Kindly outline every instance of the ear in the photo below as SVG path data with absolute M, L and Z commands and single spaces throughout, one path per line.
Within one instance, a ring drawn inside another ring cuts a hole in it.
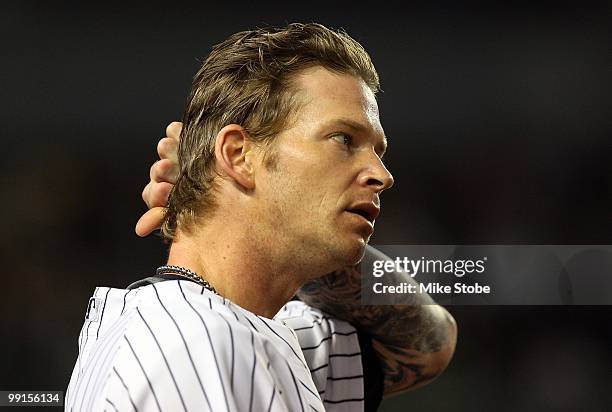
M 252 150 L 254 146 L 246 130 L 238 124 L 231 124 L 222 128 L 217 135 L 215 145 L 215 155 L 217 163 L 222 170 L 238 184 L 248 190 L 254 189 L 254 182 L 253 169 L 251 161 Z

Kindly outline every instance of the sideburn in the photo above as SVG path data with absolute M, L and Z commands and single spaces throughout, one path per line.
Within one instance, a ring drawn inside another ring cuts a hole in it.
M 264 155 L 264 166 L 268 171 L 273 172 L 278 172 L 278 153 L 276 149 L 272 147 L 270 147 L 270 151 Z

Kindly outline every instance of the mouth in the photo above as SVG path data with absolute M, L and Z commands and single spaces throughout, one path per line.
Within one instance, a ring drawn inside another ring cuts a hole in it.
M 380 208 L 376 206 L 373 203 L 369 202 L 367 203 L 363 203 L 357 204 L 346 210 L 350 213 L 358 215 L 362 217 L 373 225 L 380 212 Z

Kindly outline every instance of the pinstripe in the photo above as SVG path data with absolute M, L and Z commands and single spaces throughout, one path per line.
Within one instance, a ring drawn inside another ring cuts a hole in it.
M 290 328 L 295 332 L 301 332 L 297 337 L 300 342 L 301 348 L 311 368 L 310 371 L 319 395 L 323 396 L 328 388 L 327 396 L 331 398 L 328 404 L 330 409 L 336 404 L 353 402 L 350 409 L 363 410 L 362 390 L 356 390 L 353 394 L 349 395 L 353 390 L 344 385 L 333 385 L 334 382 L 351 382 L 351 379 L 363 379 L 361 364 L 353 363 L 342 363 L 340 368 L 330 369 L 334 364 L 331 358 L 344 358 L 348 359 L 362 355 L 358 345 L 355 341 L 357 332 L 354 328 L 335 330 L 339 326 L 344 325 L 351 326 L 343 322 L 335 322 L 332 317 L 326 316 L 319 317 L 306 326 L 301 326 L 300 316 L 282 318 L 284 323 L 293 319 L 296 326 Z M 290 303 L 288 315 L 299 314 L 299 306 Z M 309 315 L 318 316 L 317 310 L 311 310 L 304 315 L 307 319 Z M 326 376 L 326 372 L 315 373 L 326 369 L 332 376 Z M 315 341 L 310 340 L 315 336 L 319 336 Z M 339 372 L 345 376 L 337 376 Z M 327 355 L 325 360 L 321 355 Z M 354 353 L 351 348 L 357 349 Z M 327 341 L 328 345 L 322 345 Z
M 146 379 L 159 411 L 161 412 L 161 410 L 159 402 L 150 380 L 141 362 L 133 348 L 128 338 L 124 334 L 124 338 L 128 344 L 129 347 L 136 360 Z
M 86 346 L 87 344 L 89 333 L 89 329 L 93 321 L 89 319 L 87 327 L 85 331 L 85 341 L 84 343 L 81 339 L 82 345 L 79 349 L 79 353 L 81 354 Z M 93 299 L 97 298 L 97 294 L 100 288 L 96 288 L 92 297 Z M 80 375 L 81 371 L 79 367 L 79 372 L 78 376 L 80 377 Z
M 319 412 L 315 407 L 310 404 L 308 404 L 312 410 L 316 411 L 314 412 Z
M 319 398 L 319 396 L 310 389 L 305 383 L 298 379 L 297 379 L 301 385 L 311 393 L 311 394 L 317 398 Z
M 234 316 L 239 323 L 239 318 L 237 314 L 235 312 L 231 307 L 231 302 L 228 301 L 228 304 L 226 306 Z
M 138 412 L 138 410 L 131 396 L 130 390 L 129 389 L 125 382 L 115 367 L 113 367 L 113 370 L 118 378 L 122 385 L 125 389 L 131 404 L 133 408 L 136 412 Z
M 358 330 L 354 330 L 346 332 L 337 331 L 332 327 L 330 330 L 330 332 L 328 334 L 333 337 L 333 336 L 344 337 L 353 335 L 358 334 Z
M 233 331 L 229 322 L 224 316 L 220 316 L 226 324 L 227 324 L 230 336 L 231 348 L 231 371 L 230 375 L 231 379 L 230 385 L 232 393 L 234 389 L 234 379 L 235 357 L 235 344 L 234 340 Z M 228 307 L 226 303 L 226 299 L 222 296 L 223 305 L 229 309 L 233 313 L 237 321 L 239 317 Z
M 279 334 L 265 321 L 259 316 L 256 317 L 259 319 L 278 337 L 288 346 L 299 361 L 299 362 L 307 368 L 308 368 L 308 366 L 304 364 L 304 362 L 300 356 L 299 356 L 295 350 L 292 345 L 291 345 Z
M 347 332 L 339 332 L 335 331 L 331 333 L 331 335 L 336 336 L 350 336 L 356 334 L 357 334 L 357 330 L 353 330 L 355 331 Z
M 230 386 L 233 394 L 234 383 L 234 379 L 235 357 L 235 345 L 234 340 L 233 331 L 230 324 L 224 316 L 219 317 L 225 322 L 228 327 L 229 332 L 230 336 L 231 350 L 231 355 L 230 378 Z M 225 386 L 223 386 L 224 396 L 226 399 L 226 405 L 229 411 L 229 406 L 227 402 L 227 396 L 225 390 Z M 225 298 L 223 298 L 224 306 L 225 304 Z M 216 354 L 215 356 L 215 362 L 217 362 Z M 209 303 L 211 300 L 209 297 Z M 211 306 L 212 309 L 212 303 Z
M 167 309 L 161 300 L 157 289 L 153 283 L 152 285 L 154 290 L 157 298 L 161 306 L 171 319 L 175 326 L 182 340 L 186 350 L 190 363 L 198 381 L 200 387 L 210 409 L 212 409 L 208 397 L 204 388 L 199 374 L 195 365 L 190 351 L 188 345 L 180 328 L 178 324 L 172 315 Z M 182 292 L 179 281 L 176 281 L 181 291 Z M 210 343 L 210 335 L 206 329 L 208 337 Z M 190 303 L 185 299 L 189 306 L 193 309 Z M 215 361 L 218 371 L 218 364 L 215 357 Z M 200 317 L 201 321 L 203 319 Z M 214 348 L 213 353 L 214 355 Z M 212 343 L 211 346 L 212 349 Z
M 317 319 L 314 320 L 312 325 L 293 329 L 294 331 L 298 331 L 307 329 L 311 329 L 317 324 L 321 324 L 323 321 L 328 319 L 328 317 L 324 316 L 323 318 Z
M 251 343 L 253 355 L 253 363 L 251 371 L 251 388 L 250 395 L 249 408 L 249 412 L 253 411 L 252 410 L 253 405 L 254 387 L 254 380 L 256 364 L 256 358 L 257 360 L 256 353 L 254 343 L 254 335 L 252 331 L 253 330 L 250 330 L 251 338 Z
M 245 319 L 256 332 L 260 332 L 258 328 L 253 323 L 250 319 L 251 318 L 244 313 L 242 312 L 245 310 L 240 307 L 239 308 L 241 309 L 240 314 L 243 319 Z M 234 310 L 232 309 L 233 303 L 230 301 L 228 301 L 229 305 L 227 305 L 228 309 L 232 312 L 237 321 L 240 322 L 240 320 L 238 316 Z
M 113 345 L 109 345 L 110 350 L 108 350 L 100 368 L 98 368 L 98 374 L 94 380 L 94 384 L 91 391 L 92 394 L 96 394 L 98 390 L 100 380 L 102 376 L 102 372 L 105 370 L 104 366 L 110 354 L 113 353 L 113 358 L 118 351 L 120 347 Z M 91 405 L 95 400 L 94 396 L 90 396 L 89 404 L 87 409 L 90 410 L 92 405 Z M 111 373 L 107 373 L 105 381 L 107 380 Z M 114 346 L 114 352 L 112 350 Z M 121 334 L 119 337 L 120 338 Z
M 267 411 L 270 412 L 272 407 L 275 396 L 276 390 L 277 390 L 276 386 L 274 386 L 272 392 L 271 399 L 270 397 L 269 405 Z
M 346 376 L 342 377 L 328 377 L 327 380 L 330 381 L 336 381 L 349 380 L 363 378 L 363 374 L 359 374 L 361 375 Z
M 107 332 L 108 340 L 104 345 L 100 344 L 97 349 L 97 350 L 90 359 L 86 360 L 88 364 L 91 365 L 95 362 L 96 363 L 106 348 L 115 344 L 118 339 L 113 340 L 113 337 L 116 336 L 117 331 L 122 331 L 126 323 L 130 320 L 127 317 L 126 319 L 118 323 L 111 328 Z M 76 386 L 74 389 L 74 393 L 76 397 L 71 404 L 75 404 L 81 390 L 85 380 L 79 380 Z M 90 374 L 88 378 L 88 383 L 91 378 L 92 374 Z M 93 367 L 92 372 L 96 370 Z
M 318 348 L 320 345 L 329 340 L 331 340 L 331 336 L 326 336 L 328 337 L 323 338 L 317 345 L 308 347 L 301 347 L 302 351 L 310 350 Z
M 257 328 L 252 322 L 249 318 L 249 317 L 243 314 L 242 314 L 243 316 L 248 322 L 255 331 L 259 332 L 259 330 Z
M 82 406 L 85 401 L 87 390 L 91 382 L 92 377 L 95 371 L 98 371 L 98 374 L 101 373 L 100 369 L 96 368 L 106 349 L 114 346 L 109 344 L 108 344 L 103 346 L 100 345 L 97 352 L 88 361 L 89 366 L 90 364 L 91 373 L 88 374 L 88 378 L 85 385 L 84 390 L 83 387 L 84 382 L 85 381 L 81 380 L 75 391 L 77 396 L 74 403 L 75 403 L 82 388 L 81 400 L 79 410 L 82 410 Z M 121 329 L 115 329 L 111 338 L 110 339 L 115 338 L 116 334 Z
M 93 382 L 94 382 L 91 393 L 96 394 L 100 386 L 100 382 L 103 373 L 106 369 L 107 362 L 111 353 L 113 353 L 112 360 L 120 348 L 117 344 L 123 334 L 126 321 L 119 323 L 115 328 L 109 329 L 107 334 L 108 338 L 104 345 L 98 346 L 96 364 L 101 359 L 104 352 L 106 352 L 106 355 L 100 367 L 93 369 L 99 371 L 97 375 Z M 88 409 L 91 409 L 94 398 L 92 395 L 89 402 Z M 111 373 L 107 373 L 105 383 Z M 110 288 L 108 289 L 105 299 L 107 299 Z M 97 332 L 97 337 L 100 330 L 100 326 Z M 90 377 L 90 379 L 93 375 L 93 371 Z M 87 386 L 84 391 L 87 392 Z M 102 317 L 99 321 L 102 322 Z M 106 300 L 105 302 L 104 308 L 106 305 Z M 97 341 L 101 343 L 103 342 Z
M 156 336 L 153 332 L 151 328 L 144 318 L 142 314 L 138 308 L 136 308 L 138 313 L 154 340 L 161 354 L 165 364 L 173 382 L 184 410 L 186 411 L 186 406 L 183 397 L 167 359 Z
M 310 372 L 311 374 L 320 370 L 324 368 L 329 366 L 329 364 L 327 363 L 324 364 L 316 368 L 312 369 L 310 369 Z
M 98 328 L 96 334 L 96 340 L 99 336 L 99 332 L 102 325 L 102 321 L 104 316 L 106 305 L 108 298 L 109 293 L 111 289 L 109 288 L 108 288 L 104 299 L 104 303 L 100 317 Z
M 338 354 L 333 354 L 329 355 L 329 358 L 338 357 L 349 357 L 360 356 L 361 354 L 361 352 L 354 352 L 356 353 Z
M 185 295 L 181 286 L 180 281 L 177 281 L 178 286 L 181 293 L 185 301 L 194 312 L 199 318 L 205 330 L 212 351 L 215 364 L 219 379 L 222 385 L 226 409 L 229 410 L 228 402 L 220 372 L 219 365 L 212 341 L 210 333 L 208 328 L 204 321 L 203 317 L 201 315 L 193 306 L 188 300 Z M 210 401 L 203 386 L 199 376 L 196 370 L 196 374 L 198 377 L 198 381 L 202 390 L 209 408 L 212 410 L 212 405 L 211 407 Z M 190 354 L 190 359 L 195 371 L 195 366 Z M 187 344 L 185 343 L 185 344 L 187 348 Z
M 107 398 L 104 400 L 111 405 L 116 412 L 120 412 L 118 410 L 112 401 L 111 401 Z
M 288 368 L 292 378 L 296 392 L 300 404 L 301 410 L 303 412 L 304 412 L 304 407 L 303 405 L 301 396 L 298 385 L 297 384 L 296 379 L 290 366 L 288 362 L 285 359 L 285 362 Z
M 336 404 L 350 402 L 360 402 L 364 401 L 364 400 L 363 396 L 362 398 L 350 398 L 338 400 L 328 400 L 326 399 L 322 401 L 325 403 Z
M 98 373 L 93 381 L 96 382 L 93 387 L 91 393 L 94 394 L 97 392 L 93 388 L 97 388 L 97 384 L 103 371 L 103 367 L 96 367 L 106 352 L 102 365 L 104 365 L 110 353 L 116 354 L 119 348 L 116 344 L 124 334 L 122 328 L 115 328 L 105 345 L 99 345 L 96 355 L 92 358 L 90 363 L 92 372 L 89 375 L 87 383 L 84 389 L 83 398 L 80 405 L 82 406 L 91 379 L 96 370 Z M 94 401 L 93 396 L 90 396 L 89 404 Z M 83 410 L 80 406 L 78 410 Z
M 123 300 L 123 304 L 121 312 L 121 316 L 124 312 L 126 304 L 126 301 L 127 295 L 131 293 L 132 291 L 133 290 L 129 290 L 130 291 L 126 291 L 128 292 L 124 294 Z
M 350 357 L 354 356 L 361 355 L 360 351 L 359 353 L 345 354 L 331 354 L 327 357 L 329 358 L 340 357 Z M 311 374 L 323 369 L 327 367 L 329 367 L 329 363 L 326 363 L 312 369 L 310 369 Z
M 234 389 L 234 376 L 235 354 L 235 347 L 233 332 L 231 327 L 229 323 L 225 318 L 226 317 L 222 317 L 223 319 L 226 323 L 227 324 L 230 336 L 231 348 L 231 384 L 230 382 L 231 388 L 232 393 Z

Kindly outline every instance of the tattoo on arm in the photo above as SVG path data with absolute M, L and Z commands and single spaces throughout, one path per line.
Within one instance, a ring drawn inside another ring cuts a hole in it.
M 445 367 L 450 358 L 441 354 L 453 351 L 455 342 L 455 326 L 453 318 L 426 294 L 416 296 L 412 305 L 397 305 L 377 306 L 361 304 L 361 285 L 360 272 L 356 266 L 331 273 L 306 284 L 297 292 L 300 299 L 311 306 L 316 307 L 352 324 L 370 335 L 373 340 L 373 346 L 381 363 L 385 378 L 385 396 L 424 385 L 434 379 Z M 410 276 L 394 273 L 403 279 L 392 281 L 415 282 Z

